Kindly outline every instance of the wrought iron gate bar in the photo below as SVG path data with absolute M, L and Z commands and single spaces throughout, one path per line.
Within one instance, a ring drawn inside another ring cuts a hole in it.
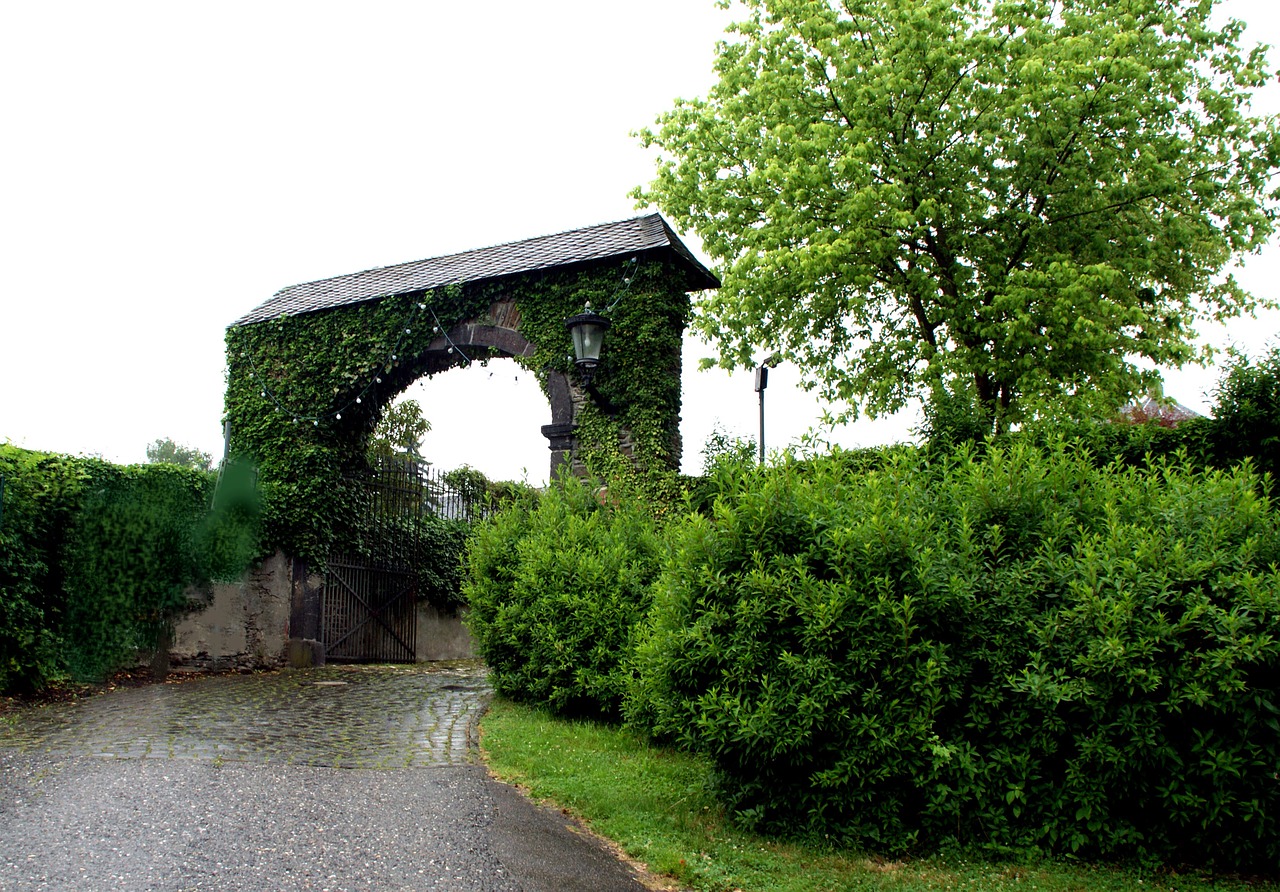
M 416 642 L 407 641 L 401 636 L 409 630 L 402 621 L 404 611 L 411 605 L 416 612 L 416 595 L 409 573 L 381 570 L 364 566 L 357 562 L 330 560 L 331 579 L 351 597 L 345 603 L 366 615 L 363 620 L 350 626 L 346 633 L 327 642 L 327 648 L 337 653 L 340 659 L 345 653 L 341 645 L 360 631 L 367 637 L 372 630 L 368 624 L 375 623 L 383 629 L 392 641 L 372 641 L 356 650 L 372 650 L 372 656 L 382 661 L 394 662 L 400 650 L 408 656 L 409 660 L 413 660 Z M 357 584 L 364 590 L 371 576 L 376 574 L 407 579 L 407 584 L 387 593 L 384 589 L 382 602 L 375 603 L 363 592 L 357 590 Z M 391 622 L 386 618 L 388 609 L 391 614 Z M 340 591 L 334 593 L 342 601 Z
M 382 662 L 412 661 L 416 658 L 418 575 L 425 560 L 423 526 L 425 518 L 478 519 L 488 507 L 474 502 L 446 482 L 444 474 L 406 456 L 385 457 L 377 462 L 370 477 L 347 481 L 359 494 L 360 513 L 354 533 L 329 556 L 326 580 L 321 600 L 321 638 L 329 661 Z
M 380 590 L 378 574 L 367 572 L 363 568 L 335 567 L 329 576 L 324 607 L 326 658 L 336 661 L 388 662 L 406 662 L 415 659 L 416 633 L 416 599 L 412 586 L 401 586 L 390 591 Z

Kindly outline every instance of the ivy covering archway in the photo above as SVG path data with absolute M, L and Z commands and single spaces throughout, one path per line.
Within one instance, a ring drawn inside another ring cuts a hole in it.
M 678 467 L 681 343 L 690 310 L 688 292 L 719 285 L 657 214 L 631 220 L 296 286 L 284 290 L 230 327 L 226 335 L 228 370 L 225 419 L 230 427 L 230 453 L 256 461 L 266 499 L 265 545 L 309 562 L 321 562 L 332 544 L 353 523 L 359 477 L 367 470 L 367 442 L 385 406 L 415 381 L 463 363 L 509 355 L 536 376 L 553 409 L 552 423 L 543 428 L 551 443 L 553 472 L 561 465 L 607 477 L 623 463 L 643 468 Z M 578 385 L 565 319 L 588 304 L 607 312 L 613 324 L 593 383 L 613 413 L 603 412 Z

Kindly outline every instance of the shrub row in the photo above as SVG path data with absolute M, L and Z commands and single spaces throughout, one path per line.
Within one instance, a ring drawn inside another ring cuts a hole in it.
M 628 709 L 633 721 L 713 756 L 727 796 L 742 817 L 769 827 L 829 833 L 881 850 L 964 844 L 1181 859 L 1191 853 L 1232 866 L 1273 867 L 1280 859 L 1280 723 L 1280 527 L 1250 472 L 1195 474 L 1175 466 L 1097 468 L 1086 453 L 1021 446 L 993 449 L 980 461 L 961 451 L 940 466 L 900 453 L 872 472 L 858 473 L 839 460 L 743 472 L 741 485 L 718 500 L 712 518 L 694 517 L 674 535 L 670 557 L 656 586 L 651 636 L 638 653 L 640 680 Z
M 79 504 L 84 485 L 104 462 L 28 451 L 0 443 L 0 476 L 4 477 L 3 502 L 0 506 L 0 692 L 29 692 L 38 689 L 62 670 L 58 636 L 63 600 L 60 555 L 68 528 Z
M 1271 872 L 1280 858 L 1280 522 L 1250 469 L 1201 472 L 1167 460 L 1148 467 L 1099 463 L 1086 449 L 1023 442 L 927 461 L 925 453 L 902 448 L 757 468 L 732 460 L 715 466 L 700 496 L 710 507 L 658 533 L 644 512 L 571 483 L 532 506 L 508 510 L 479 532 L 470 554 L 469 583 L 476 634 L 502 693 L 572 712 L 624 716 L 636 727 L 710 755 L 719 769 L 723 793 L 741 819 L 771 829 L 828 834 L 881 851 L 928 850 L 957 845 L 1202 861 Z
M 1175 424 L 1152 420 L 1137 424 L 1118 419 L 1108 424 L 1089 421 L 1041 425 L 1005 438 L 1035 440 L 1043 445 L 1067 437 L 1087 447 L 1101 465 L 1115 460 L 1141 467 L 1150 457 L 1177 457 L 1197 468 L 1229 469 L 1248 460 L 1263 478 L 1280 479 L 1280 347 L 1253 362 L 1238 358 L 1229 364 L 1216 389 L 1212 417 L 1195 418 Z M 957 444 L 986 443 L 990 426 L 974 416 L 963 400 L 945 398 L 930 408 L 924 431 L 930 452 L 943 455 Z
M 96 679 L 134 660 L 139 650 L 154 649 L 173 617 L 187 607 L 187 586 L 237 575 L 257 553 L 257 501 L 251 469 L 229 465 L 215 494 L 216 475 L 165 464 L 118 467 L 100 460 L 38 453 L 0 445 L 0 472 L 5 478 L 3 513 L 0 517 L 0 692 L 30 692 L 67 673 L 78 679 Z

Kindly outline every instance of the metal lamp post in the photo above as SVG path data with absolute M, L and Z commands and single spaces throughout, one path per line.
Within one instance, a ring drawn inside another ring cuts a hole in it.
M 759 425 L 758 458 L 759 462 L 762 466 L 765 461 L 765 392 L 768 382 L 769 365 L 763 364 L 756 368 L 755 379 L 755 390 L 759 395 Z
M 765 461 L 765 391 L 768 385 L 769 369 L 777 365 L 782 359 L 782 354 L 774 352 L 761 361 L 755 372 L 755 390 L 759 395 L 759 439 L 758 458 L 759 462 L 762 466 Z

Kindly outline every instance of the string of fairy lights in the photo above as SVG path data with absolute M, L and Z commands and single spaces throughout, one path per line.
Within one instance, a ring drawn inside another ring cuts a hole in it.
M 260 374 L 252 355 L 247 351 L 241 351 L 241 358 L 246 359 L 250 366 L 249 374 L 260 392 L 261 396 L 272 404 L 277 412 L 285 416 L 294 424 L 309 422 L 318 427 L 323 422 L 341 420 L 344 412 L 350 412 L 355 406 L 363 404 L 377 386 L 383 383 L 382 373 L 378 373 L 352 398 L 343 406 L 321 414 L 305 414 L 291 411 L 271 388 L 265 375 Z M 377 365 L 385 370 L 399 362 L 405 338 L 413 334 L 419 313 L 424 310 L 430 313 L 433 324 L 433 332 L 443 336 L 449 354 L 456 354 L 469 366 L 473 360 L 451 338 L 447 330 L 440 322 L 434 309 L 421 300 L 413 305 L 409 318 L 400 329 L 395 344 L 389 350 L 385 359 Z M 393 296 L 388 294 L 377 300 Z
M 260 374 L 252 354 L 242 350 L 240 356 L 250 365 L 249 374 L 263 398 L 269 401 L 278 413 L 284 415 L 294 424 L 310 422 L 314 426 L 342 419 L 344 413 L 363 403 L 384 380 L 379 372 L 353 397 L 343 406 L 321 414 L 307 414 L 291 411 L 271 388 L 267 376 Z M 434 333 L 442 336 L 447 344 L 447 353 L 458 355 L 467 366 L 474 361 L 451 338 L 447 329 L 441 323 L 433 307 L 424 301 L 417 301 L 412 306 L 409 318 L 400 329 L 394 346 L 390 348 L 386 359 L 377 365 L 384 370 L 399 362 L 405 338 L 413 334 L 419 313 L 423 311 L 430 313 Z M 632 256 L 624 265 L 622 279 L 603 314 L 613 311 L 630 290 L 638 257 Z M 395 295 L 387 294 L 376 299 L 381 300 Z
M 616 292 L 613 300 L 601 314 L 606 315 L 614 310 L 622 299 L 628 293 L 634 277 L 634 273 L 639 259 L 633 255 L 627 262 L 623 269 L 623 277 L 622 282 Z

